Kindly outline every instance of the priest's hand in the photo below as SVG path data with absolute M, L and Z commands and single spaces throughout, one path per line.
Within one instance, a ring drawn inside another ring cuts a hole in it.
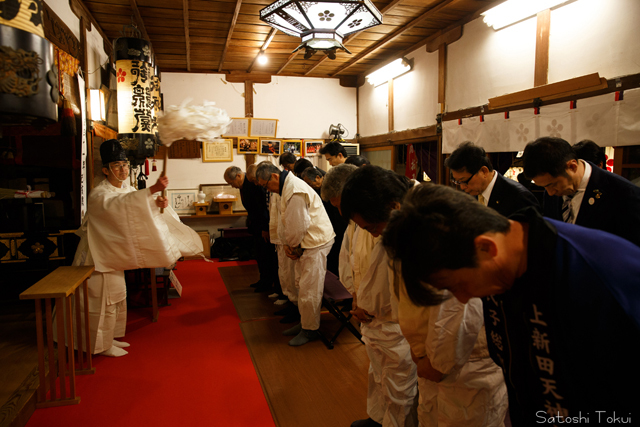
M 289 246 L 285 245 L 284 247 L 286 256 L 293 260 L 295 260 L 299 259 L 302 253 L 303 252 L 299 250 L 299 246 L 298 248 L 293 248 Z
M 160 196 L 156 198 L 155 203 L 157 207 L 162 208 L 167 208 L 169 204 L 168 199 L 165 197 Z
M 164 176 L 161 176 L 153 186 L 149 187 L 151 194 L 153 194 L 157 192 L 160 192 L 167 188 L 169 181 L 168 177 Z
M 361 322 L 364 323 L 369 323 L 373 320 L 373 316 L 372 316 L 365 310 L 359 307 L 357 308 L 352 310 L 349 312 Z
M 417 366 L 417 373 L 419 377 L 424 378 L 430 381 L 437 383 L 441 381 L 444 377 L 443 373 L 435 369 L 432 365 L 429 358 L 425 356 L 421 358 L 416 362 Z

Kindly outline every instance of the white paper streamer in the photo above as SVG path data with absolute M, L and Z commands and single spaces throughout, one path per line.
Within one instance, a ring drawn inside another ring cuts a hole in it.
M 232 120 L 225 110 L 215 107 L 215 102 L 204 101 L 203 105 L 193 106 L 188 106 L 191 99 L 187 99 L 179 106 L 174 105 L 166 107 L 165 112 L 158 117 L 158 126 L 161 143 L 166 146 L 170 146 L 174 141 L 182 139 L 197 140 L 209 140 L 217 138 L 225 132 L 226 132 Z

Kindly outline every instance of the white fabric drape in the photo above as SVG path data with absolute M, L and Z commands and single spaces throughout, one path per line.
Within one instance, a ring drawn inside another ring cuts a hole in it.
M 601 146 L 621 146 L 636 145 L 640 143 L 640 88 L 624 91 L 622 100 L 616 101 L 616 93 L 611 93 L 578 100 L 576 108 L 571 109 L 571 102 L 566 102 L 540 107 L 538 115 L 533 109 L 510 111 L 507 118 L 504 112 L 484 115 L 482 122 L 480 117 L 472 117 L 443 122 L 443 153 L 448 154 L 457 148 L 459 144 L 465 141 L 471 141 L 481 146 L 488 152 L 514 152 L 524 150 L 526 144 L 540 137 L 548 136 L 564 138 L 572 145 L 584 139 L 592 140 Z

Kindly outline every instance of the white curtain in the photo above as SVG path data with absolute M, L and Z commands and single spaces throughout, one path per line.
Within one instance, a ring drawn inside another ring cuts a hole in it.
M 600 146 L 624 146 L 640 144 L 640 89 L 633 89 L 624 92 L 622 100 L 616 101 L 616 94 L 612 93 L 579 100 L 575 109 L 571 109 L 569 102 L 540 107 L 539 114 L 535 114 L 533 109 L 510 111 L 507 119 L 505 113 L 486 114 L 482 120 L 478 116 L 443 122 L 443 154 L 451 153 L 461 142 L 470 141 L 483 147 L 488 152 L 513 152 L 522 151 L 527 143 L 544 136 L 560 137 L 572 144 L 584 139 L 591 139 Z

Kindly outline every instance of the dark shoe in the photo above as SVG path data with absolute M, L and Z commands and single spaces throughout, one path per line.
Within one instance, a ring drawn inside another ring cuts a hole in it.
M 294 336 L 299 334 L 302 330 L 301 323 L 299 323 L 294 326 L 282 332 L 282 335 L 287 336 Z
M 255 288 L 262 284 L 263 283 L 259 281 L 257 282 L 256 282 L 250 285 L 250 287 Z
M 283 324 L 298 322 L 300 321 L 300 315 L 296 310 L 296 312 L 285 315 L 279 322 Z
M 289 341 L 289 346 L 300 346 L 305 344 L 318 338 L 319 338 L 317 330 L 311 330 L 301 329 L 300 333 L 295 337 Z
M 351 425 L 351 427 L 380 427 L 383 425 L 374 421 L 370 418 L 367 419 L 365 419 L 354 421 Z
M 284 316 L 292 312 L 292 309 L 290 305 L 286 305 L 285 307 L 278 311 L 274 312 L 274 316 Z
M 255 286 L 254 292 L 256 293 L 260 293 L 265 292 L 272 291 L 273 287 L 270 285 L 265 284 L 261 284 L 256 287 Z

